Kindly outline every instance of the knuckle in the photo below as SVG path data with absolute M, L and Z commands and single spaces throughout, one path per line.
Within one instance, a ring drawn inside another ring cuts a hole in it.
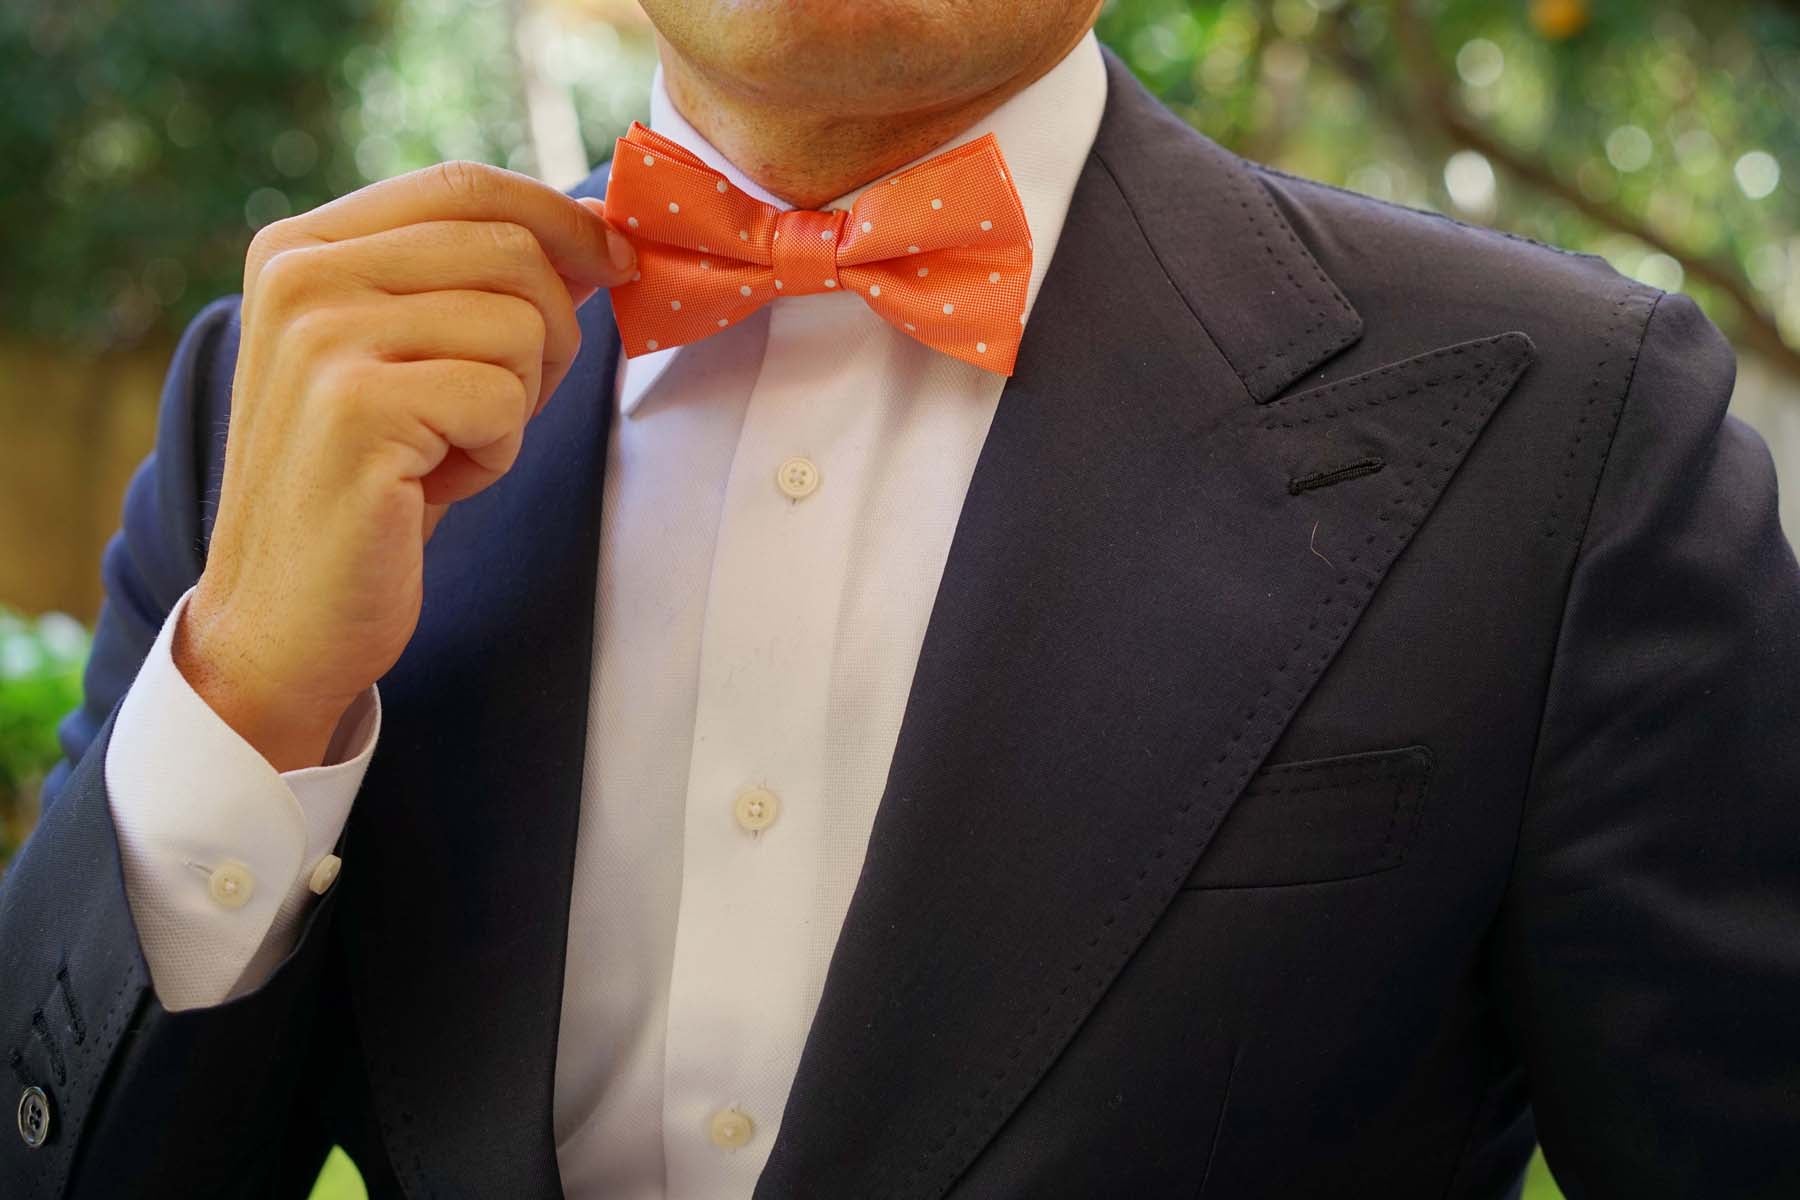
M 521 384 L 517 375 L 510 370 L 497 364 L 473 361 L 459 361 L 457 365 L 460 375 L 460 381 L 468 395 L 479 397 L 509 397 Z
M 304 307 L 294 312 L 284 321 L 282 340 L 308 359 L 317 359 L 346 339 L 343 324 L 330 309 L 321 307 Z
M 516 338 L 535 347 L 541 346 L 548 336 L 548 326 L 543 314 L 536 305 L 517 297 L 507 296 L 501 298 L 506 326 Z
M 516 407 L 522 412 L 526 409 L 532 398 L 526 382 L 522 377 L 511 371 L 502 371 L 495 379 L 495 388 L 501 399 Z
M 305 248 L 289 247 L 278 250 L 266 259 L 256 277 L 256 298 L 259 303 L 280 310 L 297 305 L 306 295 L 313 283 L 318 265 L 317 256 Z
M 536 237 L 527 229 L 516 222 L 485 222 L 484 227 L 494 248 L 510 261 L 534 255 L 542 256 Z
M 482 201 L 497 190 L 497 175 L 493 167 L 469 160 L 452 159 L 429 168 L 439 186 L 449 194 L 468 201 Z
M 368 362 L 345 362 L 325 371 L 315 392 L 311 418 L 326 435 L 326 444 L 345 446 L 358 444 L 353 434 L 367 429 L 383 408 L 374 402 L 380 394 L 379 365 Z
M 257 271 L 264 267 L 283 250 L 291 246 L 294 241 L 287 228 L 287 219 L 283 218 L 262 226 L 253 235 L 246 253 L 246 267 Z
M 336 417 L 359 406 L 372 389 L 373 363 L 351 360 L 324 364 L 316 374 L 313 395 L 328 417 Z
M 493 364 L 468 362 L 459 364 L 454 384 L 455 390 L 469 400 L 481 406 L 490 414 L 507 414 L 507 425 L 512 425 L 511 414 L 523 411 L 528 395 L 524 381 L 512 370 Z

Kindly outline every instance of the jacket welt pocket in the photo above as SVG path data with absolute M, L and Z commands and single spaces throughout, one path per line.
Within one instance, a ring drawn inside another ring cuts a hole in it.
M 1434 758 L 1427 747 L 1413 746 L 1265 765 L 1250 780 L 1183 886 L 1187 889 L 1260 887 L 1345 880 L 1390 869 L 1404 862 L 1429 790 Z

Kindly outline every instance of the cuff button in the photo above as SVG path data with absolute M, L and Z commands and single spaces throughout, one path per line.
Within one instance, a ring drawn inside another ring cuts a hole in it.
M 209 893 L 214 902 L 225 909 L 237 909 L 249 902 L 254 891 L 254 879 L 249 869 L 239 862 L 224 862 L 212 871 L 209 878 Z
M 322 895 L 329 890 L 338 877 L 341 867 L 341 859 L 334 854 L 327 854 L 318 863 L 312 873 L 309 882 L 309 888 L 314 895 Z
M 52 1115 L 50 1102 L 46 1093 L 39 1087 L 31 1086 L 24 1089 L 18 1106 L 17 1121 L 19 1134 L 27 1147 L 34 1149 L 43 1145 L 50 1135 Z

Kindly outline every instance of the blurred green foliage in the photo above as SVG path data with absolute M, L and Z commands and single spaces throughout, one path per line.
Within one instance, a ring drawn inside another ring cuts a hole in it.
M 1601 253 L 1622 270 L 1659 287 L 1691 291 L 1740 343 L 1800 375 L 1800 169 L 1800 6 L 1783 0 L 1224 0 L 1108 0 L 1098 28 L 1140 76 L 1189 122 L 1251 158 L 1408 205 L 1436 209 L 1562 246 Z
M 1602 255 L 1645 282 L 1692 291 L 1741 345 L 1800 377 L 1800 5 L 1781 0 L 1107 0 L 1098 30 L 1146 82 L 1193 124 L 1247 155 L 1299 173 Z M 510 0 L 233 0 L 74 0 L 0 7 L 0 278 L 0 326 L 36 337 L 102 347 L 173 333 L 207 298 L 237 288 L 244 244 L 259 225 L 400 171 L 455 156 L 536 170 L 519 47 L 538 46 L 537 75 L 568 94 L 593 161 L 642 107 L 654 50 L 643 26 L 579 19 L 579 5 Z M 520 38 L 532 21 L 554 25 L 547 37 Z
M 63 1 L 0 5 L 0 237 L 4 237 L 0 321 L 9 331 L 100 348 L 175 328 L 209 297 L 238 288 L 249 227 L 325 201 L 362 183 L 339 120 L 347 100 L 341 64 L 357 45 L 382 38 L 387 17 L 377 0 L 237 0 Z
M 1606 256 L 1622 270 L 1660 287 L 1690 289 L 1740 344 L 1800 375 L 1800 4 L 1777 0 L 1106 0 L 1098 32 L 1185 119 L 1243 154 L 1294 172 Z M 536 171 L 518 50 L 524 22 L 561 20 L 518 0 L 154 0 L 68 0 L 0 7 L 0 329 L 93 352 L 176 331 L 210 297 L 237 289 L 245 245 L 257 227 L 400 171 L 459 156 Z M 27 621 L 0 611 L 0 865 L 24 827 L 12 806 L 57 759 L 55 723 L 76 704 L 87 634 L 65 617 Z M 643 28 L 574 21 L 526 42 L 546 49 L 533 70 L 569 98 L 594 161 L 643 105 L 654 52 Z M 362 1195 L 353 1165 L 335 1153 L 318 1196 Z M 1527 1185 L 1531 1200 L 1557 1195 L 1539 1159 Z
M 37 784 L 60 755 L 56 737 L 56 724 L 81 702 L 80 674 L 90 645 L 87 632 L 76 620 L 56 613 L 29 620 L 0 607 L 0 869 L 23 836 L 31 813 L 27 811 Z
M 534 170 L 514 37 L 517 6 L 500 0 L 163 0 L 68 0 L 0 6 L 0 329 L 93 352 L 155 336 L 169 338 L 209 299 L 240 287 L 244 251 L 255 228 L 395 173 L 448 158 L 469 158 Z M 646 96 L 651 59 L 647 34 L 625 43 L 611 27 L 594 21 L 556 41 L 549 71 L 560 80 L 580 78 L 579 107 L 590 146 L 607 146 Z

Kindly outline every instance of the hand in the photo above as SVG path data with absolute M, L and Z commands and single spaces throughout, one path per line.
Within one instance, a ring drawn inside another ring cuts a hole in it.
M 319 764 L 342 712 L 397 660 L 416 628 L 421 607 L 423 547 L 448 505 L 484 490 L 514 464 L 526 425 L 562 381 L 580 345 L 576 306 L 632 273 L 632 248 L 602 220 L 600 201 L 579 202 L 525 176 L 477 164 L 453 161 L 374 184 L 307 213 L 263 227 L 249 247 L 243 287 L 242 322 L 219 510 L 204 571 L 174 637 L 174 662 L 202 698 L 279 771 Z

